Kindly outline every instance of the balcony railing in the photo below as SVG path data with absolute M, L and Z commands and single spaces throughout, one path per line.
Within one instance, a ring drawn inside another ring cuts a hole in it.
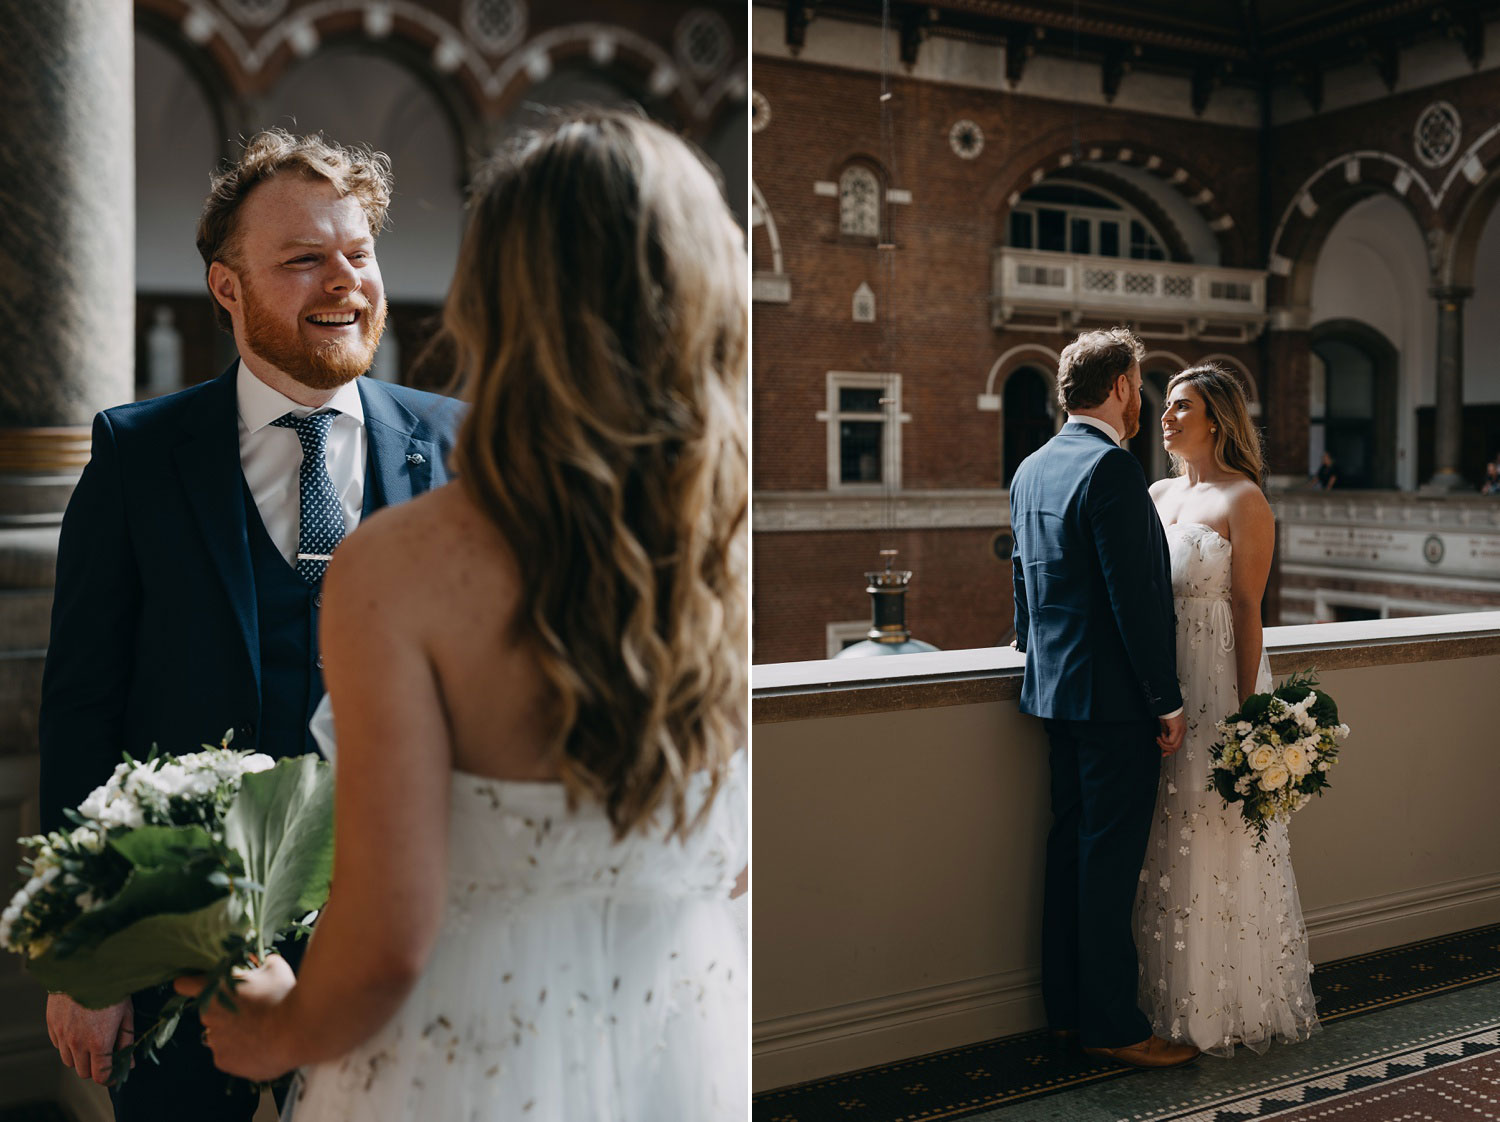
M 754 1083 L 762 1090 L 1040 1027 L 1040 910 L 1046 833 L 1049 825 L 1047 745 L 1041 722 L 1020 713 L 1017 701 L 1025 657 L 1005 647 L 857 660 L 766 665 L 754 667 Z M 1291 851 L 1316 962 L 1500 921 L 1500 820 L 1492 808 L 1500 767 L 1494 744 L 1494 683 L 1500 668 L 1500 612 L 1266 629 L 1266 644 L 1276 676 L 1315 666 L 1351 728 L 1332 790 L 1293 819 Z
M 1143 334 L 1197 336 L 1239 341 L 1256 335 L 1265 322 L 1265 276 L 1263 271 L 1163 262 L 1085 256 L 997 247 L 992 254 L 993 326 L 1068 328 L 1088 318 L 1116 319 L 1124 317 L 1151 325 Z

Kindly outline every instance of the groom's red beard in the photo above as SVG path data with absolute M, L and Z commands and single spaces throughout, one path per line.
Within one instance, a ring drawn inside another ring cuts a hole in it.
M 1140 396 L 1136 395 L 1133 400 L 1127 401 L 1124 415 L 1122 419 L 1124 427 L 1123 435 L 1125 439 L 1131 439 L 1138 433 L 1140 417 L 1142 409 Z
M 288 324 L 274 316 L 257 300 L 249 283 L 245 282 L 242 289 L 245 313 L 245 333 L 247 346 L 254 354 L 309 388 L 320 390 L 336 389 L 370 369 L 385 326 L 386 312 L 384 301 L 375 309 L 360 295 L 344 302 L 343 309 L 360 312 L 360 334 L 353 340 L 338 339 L 310 342 L 300 334 L 301 316 L 294 324 Z M 319 311 L 336 310 L 321 307 Z

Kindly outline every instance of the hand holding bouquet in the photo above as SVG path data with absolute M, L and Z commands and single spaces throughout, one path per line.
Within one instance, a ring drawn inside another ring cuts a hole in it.
M 21 840 L 30 853 L 20 870 L 28 879 L 0 915 L 0 947 L 25 955 L 27 968 L 51 991 L 64 992 L 86 1007 L 102 1008 L 185 973 L 205 973 L 209 984 L 196 1001 L 233 986 L 233 970 L 262 961 L 277 940 L 302 932 L 327 898 L 333 857 L 332 780 L 327 763 L 311 755 L 275 761 L 268 756 L 230 750 L 228 734 L 220 747 L 175 757 L 129 758 L 69 816 L 75 828 Z M 169 1001 L 158 1024 L 137 1033 L 138 1044 L 115 1055 L 114 1080 L 123 1083 L 136 1047 L 151 1055 L 168 1041 L 189 999 L 180 996 Z
M 1227 804 L 1240 801 L 1242 817 L 1257 836 L 1256 848 L 1264 842 L 1269 822 L 1284 821 L 1329 785 L 1329 773 L 1339 757 L 1338 743 L 1348 736 L 1349 726 L 1340 723 L 1336 704 L 1328 694 L 1314 690 L 1319 681 L 1310 670 L 1286 680 L 1271 692 L 1251 695 L 1238 710 L 1216 725 L 1222 739 L 1210 748 L 1211 766 L 1208 790 L 1217 790 Z

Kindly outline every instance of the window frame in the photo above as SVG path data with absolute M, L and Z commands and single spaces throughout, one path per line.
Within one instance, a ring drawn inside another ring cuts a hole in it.
M 901 426 L 911 418 L 901 408 L 901 375 L 896 373 L 829 371 L 826 376 L 826 408 L 818 414 L 818 419 L 827 422 L 827 482 L 829 491 L 875 493 L 901 489 Z M 881 480 L 877 482 L 842 482 L 842 461 L 841 424 L 845 421 L 882 421 L 881 446 Z M 841 411 L 838 392 L 843 388 L 878 389 L 893 402 L 878 413 Z
M 848 163 L 840 170 L 837 181 L 837 199 L 839 207 L 838 232 L 840 238 L 863 242 L 878 243 L 881 239 L 885 226 L 886 215 L 885 180 L 880 170 L 863 161 L 856 160 Z M 874 183 L 875 228 L 873 233 L 845 229 L 845 216 L 844 197 L 846 180 L 856 173 L 861 173 L 870 177 Z
M 1151 221 L 1126 201 L 1107 191 L 1088 184 L 1077 184 L 1080 188 L 1097 194 L 1116 204 L 1116 208 L 1097 207 L 1080 204 L 1020 200 L 1010 210 L 1011 215 L 1021 214 L 1028 217 L 1031 228 L 1031 246 L 1012 245 L 1010 216 L 1006 220 L 1006 246 L 1031 252 L 1060 252 L 1040 249 L 1040 211 L 1044 209 L 1060 211 L 1064 214 L 1064 240 L 1068 248 L 1062 252 L 1072 256 L 1095 258 L 1108 261 L 1171 261 L 1166 241 Z M 1133 257 L 1130 222 L 1138 222 L 1160 256 Z M 1113 257 L 1100 253 L 1100 226 L 1107 221 L 1117 226 L 1117 245 L 1121 252 Z M 1073 224 L 1075 220 L 1088 222 L 1090 252 L 1078 253 L 1073 248 Z

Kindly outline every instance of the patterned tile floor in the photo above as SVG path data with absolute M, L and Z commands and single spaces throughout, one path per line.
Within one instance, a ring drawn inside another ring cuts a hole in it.
M 1243 1051 L 1230 1061 L 1206 1057 L 1185 1071 L 1145 1073 L 1093 1061 L 1034 1032 L 758 1095 L 753 1106 L 754 1122 L 920 1122 L 964 1117 L 1009 1122 L 1081 1122 L 1085 1119 L 1148 1119 L 1151 1109 L 1225 1093 L 1242 1083 L 1245 1091 L 1269 1078 L 1309 1078 L 1305 1064 L 1377 1059 L 1370 1047 L 1389 1049 L 1419 1042 L 1425 1034 L 1451 1032 L 1483 1022 L 1465 1002 L 1478 1000 L 1500 1016 L 1500 986 L 1483 985 L 1500 979 L 1500 925 L 1320 965 L 1313 976 L 1324 1031 L 1304 1045 L 1274 1048 L 1264 1057 Z M 1350 1032 L 1340 1028 L 1351 1017 Z M 1439 999 L 1449 994 L 1458 1004 Z

